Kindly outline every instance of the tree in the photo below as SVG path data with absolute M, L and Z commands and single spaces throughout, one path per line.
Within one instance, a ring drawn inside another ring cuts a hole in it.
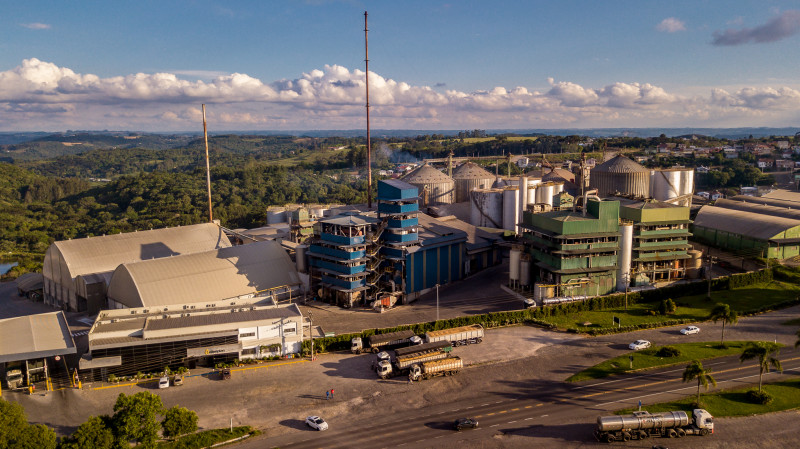
M 717 303 L 715 307 L 712 310 L 709 318 L 715 322 L 722 320 L 722 331 L 721 346 L 724 346 L 724 340 L 725 324 L 736 324 L 738 321 L 738 315 L 736 311 L 731 310 L 729 304 Z
M 63 439 L 60 444 L 60 449 L 81 449 L 85 448 L 102 449 L 112 449 L 114 441 L 114 435 L 108 424 L 112 418 L 105 416 L 101 417 L 95 416 L 90 418 L 78 427 L 72 435 Z
M 41 449 L 56 449 L 56 436 L 54 431 L 46 426 L 42 425 L 29 425 L 22 406 L 17 403 L 13 403 L 0 398 L 0 448 Z
M 704 369 L 702 363 L 697 360 L 693 360 L 686 368 L 683 374 L 683 382 L 690 382 L 695 379 L 698 381 L 697 397 L 696 401 L 699 405 L 700 399 L 700 390 L 701 384 L 707 391 L 709 383 L 716 387 L 717 384 L 715 380 L 711 375 L 711 369 Z
M 673 300 L 671 299 L 662 300 L 659 306 L 658 310 L 659 314 L 664 315 L 671 314 L 676 311 L 676 306 Z
M 126 446 L 128 441 L 134 440 L 141 444 L 141 447 L 147 449 L 155 447 L 161 425 L 155 415 L 163 413 L 163 405 L 160 396 L 147 392 L 141 392 L 131 396 L 120 393 L 114 406 L 114 413 L 112 420 L 117 445 Z
M 759 392 L 762 392 L 762 381 L 764 372 L 769 370 L 770 366 L 775 367 L 778 371 L 782 372 L 782 366 L 780 361 L 776 357 L 779 352 L 780 347 L 777 343 L 763 342 L 751 342 L 744 350 L 740 357 L 741 364 L 746 360 L 757 359 L 760 371 L 759 382 Z
M 163 434 L 165 437 L 172 438 L 185 434 L 193 432 L 197 429 L 198 416 L 195 412 L 176 405 L 172 408 L 168 409 L 162 422 Z

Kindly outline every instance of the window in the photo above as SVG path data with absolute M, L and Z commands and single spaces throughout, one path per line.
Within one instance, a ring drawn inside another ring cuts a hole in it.
M 245 338 L 255 337 L 255 332 L 248 332 L 246 333 L 241 333 L 239 336 L 240 339 Z
M 296 335 L 296 326 L 294 324 L 290 325 L 284 326 L 284 330 L 283 332 L 285 336 L 292 335 Z
M 244 355 L 255 355 L 256 353 L 256 348 L 248 348 L 246 349 L 242 349 L 241 354 Z

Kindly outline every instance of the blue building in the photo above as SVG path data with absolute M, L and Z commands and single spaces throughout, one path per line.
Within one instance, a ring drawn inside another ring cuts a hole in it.
M 329 219 L 321 220 L 316 227 L 315 237 L 308 254 L 310 260 L 312 287 L 325 300 L 346 307 L 371 304 L 373 300 L 387 295 L 396 297 L 398 303 L 408 303 L 431 288 L 459 280 L 472 272 L 501 262 L 501 251 L 495 244 L 501 238 L 451 217 L 438 219 L 419 212 L 418 188 L 400 180 L 383 180 L 378 182 L 377 213 L 352 211 Z

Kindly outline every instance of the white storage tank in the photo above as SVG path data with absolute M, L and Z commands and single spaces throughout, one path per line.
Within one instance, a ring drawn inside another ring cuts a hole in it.
M 515 285 L 520 279 L 520 264 L 521 256 L 522 252 L 520 248 L 515 247 L 510 250 L 509 271 L 509 276 L 510 284 Z
M 520 285 L 523 287 L 527 287 L 530 285 L 531 271 L 531 262 L 529 257 L 522 257 L 520 261 Z
M 547 204 L 551 206 L 553 205 L 553 197 L 555 193 L 555 185 L 552 183 L 544 183 L 537 188 L 536 195 L 536 204 Z
M 518 187 L 515 187 L 506 187 L 503 191 L 503 229 L 511 231 L 518 232 L 517 228 L 519 221 L 519 209 L 516 207 L 519 202 L 519 191 Z
M 617 291 L 625 291 L 630 284 L 631 276 L 632 251 L 633 243 L 633 222 L 623 222 L 620 226 L 621 235 L 620 240 L 620 249 L 618 255 Z
M 501 229 L 503 228 L 503 190 L 499 189 L 478 189 L 470 192 L 470 222 L 473 226 L 486 227 Z
M 267 224 L 272 225 L 282 223 L 288 223 L 286 216 L 286 210 L 284 207 L 274 206 L 270 206 L 267 210 Z

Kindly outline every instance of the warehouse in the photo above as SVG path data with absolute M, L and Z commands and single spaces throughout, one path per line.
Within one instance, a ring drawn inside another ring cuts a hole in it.
M 213 223 L 93 237 L 53 242 L 46 252 L 43 264 L 44 292 L 44 303 L 71 311 L 85 311 L 95 313 L 106 306 L 106 292 L 111 275 L 120 264 L 174 256 L 230 247 L 231 243 L 219 226 Z
M 785 217 L 747 211 L 706 205 L 701 208 L 694 222 L 692 229 L 695 239 L 704 243 L 736 252 L 746 256 L 784 259 L 800 255 L 800 220 Z
M 209 251 L 164 258 L 122 264 L 118 266 L 111 277 L 108 289 L 108 308 L 159 308 L 179 304 L 206 304 L 225 300 L 258 296 L 273 295 L 282 299 L 296 297 L 302 293 L 302 285 L 295 267 L 285 250 L 276 241 L 263 241 Z
M 90 381 L 106 380 L 111 375 L 120 376 L 163 371 L 166 365 L 174 369 L 180 366 L 192 368 L 197 365 L 212 366 L 217 363 L 252 358 L 300 353 L 304 331 L 304 318 L 296 304 L 276 305 L 269 297 L 255 297 L 244 303 L 222 306 L 178 305 L 165 311 L 141 308 L 101 311 L 88 334 L 89 350 L 80 360 L 81 378 Z

